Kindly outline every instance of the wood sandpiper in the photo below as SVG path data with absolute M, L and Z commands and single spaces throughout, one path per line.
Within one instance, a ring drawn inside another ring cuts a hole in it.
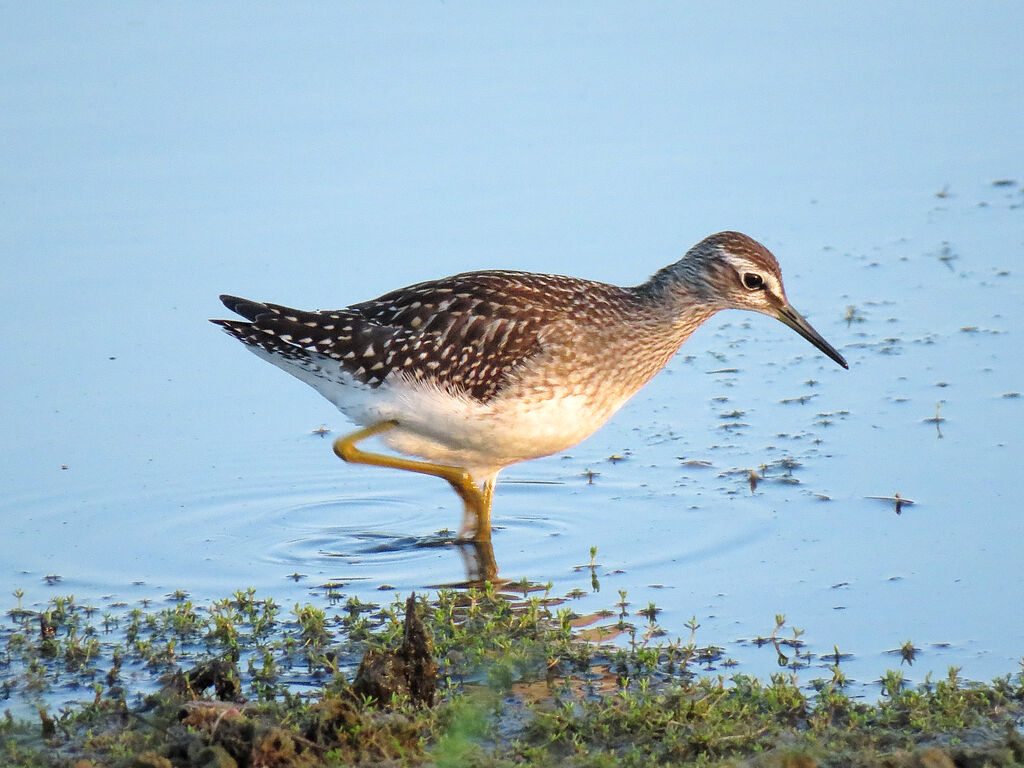
M 492 501 L 497 474 L 508 465 L 564 451 L 593 433 L 667 363 L 689 336 L 714 313 L 726 309 L 748 309 L 779 319 L 844 368 L 847 361 L 788 303 L 775 257 L 764 246 L 740 232 L 722 232 L 703 239 L 678 260 L 636 287 L 621 287 L 572 277 L 499 270 L 471 272 L 413 285 L 340 310 L 306 311 L 224 295 L 220 297 L 226 307 L 249 321 L 213 320 L 255 353 L 313 387 L 362 428 L 334 442 L 334 451 L 345 461 L 403 469 L 446 479 L 465 504 L 459 539 L 490 540 Z M 377 435 L 393 450 L 417 459 L 363 451 L 356 444 Z

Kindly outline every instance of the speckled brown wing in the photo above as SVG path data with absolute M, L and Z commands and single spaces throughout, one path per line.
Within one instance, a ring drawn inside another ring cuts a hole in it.
M 226 296 L 221 301 L 251 322 L 215 321 L 241 341 L 302 364 L 304 356 L 313 365 L 324 357 L 337 361 L 343 370 L 369 386 L 376 387 L 398 372 L 418 381 L 429 381 L 484 402 L 495 396 L 518 366 L 541 350 L 541 330 L 555 321 L 571 317 L 581 297 L 612 287 L 570 278 L 508 271 L 472 272 L 410 286 L 341 310 L 308 312 Z
M 250 321 L 211 320 L 248 346 L 256 347 L 308 370 L 320 372 L 325 359 L 333 359 L 358 380 L 373 386 L 383 380 L 380 351 L 386 349 L 395 336 L 395 330 L 368 322 L 358 313 L 346 310 L 327 312 L 309 312 L 270 303 L 257 302 L 223 294 L 221 300 L 225 306 Z

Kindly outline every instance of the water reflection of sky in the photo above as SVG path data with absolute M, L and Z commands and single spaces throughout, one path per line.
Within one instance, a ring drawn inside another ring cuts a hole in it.
M 418 280 L 484 266 L 563 272 L 623 283 L 638 282 L 711 231 L 734 227 L 760 238 L 780 256 L 791 300 L 852 363 L 845 373 L 777 322 L 735 313 L 714 317 L 663 373 L 596 436 L 565 455 L 509 469 L 497 495 L 495 553 L 503 575 L 589 590 L 590 575 L 572 570 L 598 546 L 602 592 L 579 599 L 578 611 L 609 606 L 624 589 L 637 609 L 654 600 L 671 635 L 696 614 L 703 641 L 721 643 L 768 633 L 782 612 L 818 651 L 852 651 L 849 674 L 865 679 L 896 663 L 880 654 L 910 638 L 924 650 L 912 674 L 957 664 L 976 679 L 1011 672 L 1024 649 L 1024 626 L 1011 600 L 1024 586 L 1019 499 L 1024 372 L 1017 338 L 1024 323 L 1024 196 L 1019 185 L 993 186 L 998 179 L 1023 180 L 1024 70 L 1018 51 L 1024 11 L 1013 5 L 934 4 L 917 16 L 881 3 L 819 12 L 773 3 L 694 11 L 671 5 L 572 8 L 460 6 L 256 8 L 8 8 L 2 32 L 0 240 L 4 294 L 0 580 L 35 603 L 68 591 L 83 599 L 154 597 L 181 587 L 202 599 L 252 585 L 286 603 L 309 598 L 309 586 L 336 577 L 364 598 L 385 583 L 402 590 L 461 579 L 463 562 L 451 548 L 381 547 L 377 536 L 416 537 L 458 522 L 457 501 L 438 481 L 339 464 L 314 427 L 347 428 L 344 419 L 310 390 L 254 358 L 207 323 L 224 291 L 313 308 L 340 306 Z M 748 670 L 766 672 L 775 658 L 739 643 L 727 648 Z M 898 493 L 917 502 L 899 515 L 876 497 Z M 747 471 L 763 465 L 768 476 L 751 495 Z

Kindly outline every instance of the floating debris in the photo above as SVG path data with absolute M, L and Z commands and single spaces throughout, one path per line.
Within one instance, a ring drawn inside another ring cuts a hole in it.
M 682 457 L 677 457 L 683 466 L 698 468 L 709 468 L 713 466 L 712 462 L 706 460 L 692 459 L 685 459 Z
M 779 402 L 782 404 L 805 404 L 814 398 L 818 397 L 818 394 L 810 394 L 802 395 L 798 397 L 781 399 Z
M 912 666 L 917 654 L 919 650 L 910 640 L 906 640 L 898 649 L 892 649 L 884 652 L 891 655 L 899 655 L 901 658 L 901 665 L 905 662 L 908 666 Z
M 947 419 L 943 418 L 940 414 L 942 403 L 941 400 L 937 405 L 935 415 L 931 417 L 921 420 L 925 423 L 931 423 L 935 424 L 939 440 L 943 437 L 939 425 Z
M 954 253 L 948 242 L 943 242 L 941 249 L 937 255 L 937 259 L 948 267 L 952 272 L 954 269 L 952 262 L 958 259 L 958 255 Z
M 847 306 L 844 318 L 848 327 L 853 323 L 862 323 L 866 321 L 866 318 L 861 314 L 857 307 L 853 305 Z
M 895 511 L 897 515 L 901 514 L 904 506 L 910 506 L 915 504 L 915 501 L 902 497 L 899 493 L 895 493 L 891 496 L 866 496 L 863 498 L 867 499 L 884 501 L 895 504 Z

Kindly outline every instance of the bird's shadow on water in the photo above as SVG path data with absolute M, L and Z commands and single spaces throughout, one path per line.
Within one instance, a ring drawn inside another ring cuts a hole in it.
M 378 531 L 368 531 L 351 534 L 352 538 L 363 545 L 354 550 L 361 554 L 373 554 L 408 551 L 417 549 L 455 546 L 459 543 L 451 532 L 443 531 L 424 536 L 392 534 Z
M 442 531 L 424 536 L 397 535 L 378 531 L 365 531 L 348 534 L 350 538 L 361 544 L 351 553 L 333 552 L 322 550 L 322 554 L 327 557 L 348 557 L 352 554 L 371 555 L 410 552 L 423 549 L 446 548 L 450 547 L 458 550 L 462 558 L 466 576 L 465 580 L 451 583 L 423 585 L 431 588 L 446 587 L 468 587 L 481 585 L 486 581 L 495 581 L 498 571 L 491 541 L 468 541 L 459 539 L 449 531 Z

